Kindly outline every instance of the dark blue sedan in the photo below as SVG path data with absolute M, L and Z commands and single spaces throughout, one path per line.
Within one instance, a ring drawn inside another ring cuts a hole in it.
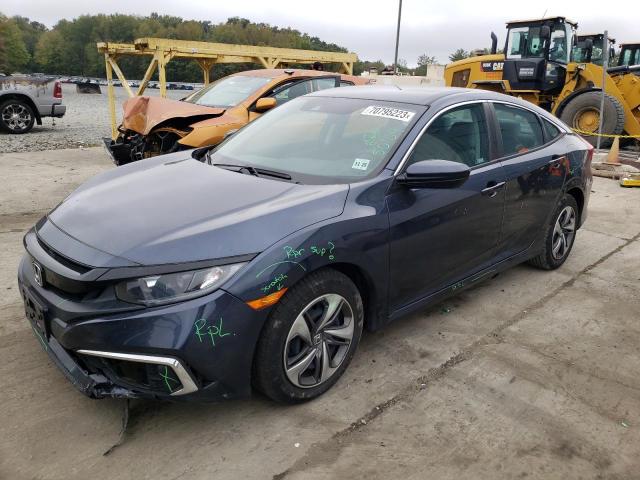
M 128 397 L 205 400 L 246 396 L 254 387 L 277 401 L 296 402 L 317 397 L 336 383 L 353 358 L 364 328 L 375 330 L 398 318 L 472 286 L 522 261 L 547 270 L 559 268 L 570 254 L 578 228 L 584 223 L 591 183 L 592 147 L 547 112 L 517 99 L 485 91 L 457 89 L 411 89 L 354 87 L 321 91 L 290 102 L 243 128 L 216 148 L 181 152 L 130 164 L 95 177 L 68 197 L 24 236 L 26 252 L 17 273 L 27 315 L 38 341 L 73 384 L 90 397 Z

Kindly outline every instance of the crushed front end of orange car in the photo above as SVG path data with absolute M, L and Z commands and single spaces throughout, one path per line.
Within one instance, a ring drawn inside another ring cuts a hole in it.
M 348 85 L 362 85 L 370 82 L 366 78 L 321 71 L 294 69 L 263 69 L 236 73 L 212 83 L 180 101 L 157 97 L 133 97 L 123 103 L 123 121 L 118 129 L 119 133 L 117 139 L 105 138 L 104 143 L 116 166 L 162 154 L 175 152 L 180 150 L 217 145 L 227 136 L 259 116 L 265 111 L 300 95 L 322 89 Z M 268 103 L 262 99 L 272 99 Z

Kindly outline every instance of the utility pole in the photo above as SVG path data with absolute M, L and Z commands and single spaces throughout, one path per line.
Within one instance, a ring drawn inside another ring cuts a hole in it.
M 600 111 L 600 116 L 598 130 L 598 135 L 596 143 L 596 150 L 600 150 L 601 137 L 604 121 L 604 106 L 606 87 L 607 71 L 609 58 L 608 57 L 609 51 L 608 32 L 606 29 L 604 32 L 603 49 L 603 63 L 602 67 L 603 71 L 602 84 L 601 94 Z
M 394 68 L 394 74 L 398 74 L 398 56 L 399 40 L 400 28 L 401 18 L 402 4 L 402 0 L 399 0 L 398 20 L 397 25 L 396 43 L 395 47 Z

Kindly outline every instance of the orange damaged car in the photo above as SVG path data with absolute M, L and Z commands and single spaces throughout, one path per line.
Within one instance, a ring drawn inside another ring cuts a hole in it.
M 220 79 L 179 101 L 164 98 L 143 96 L 130 98 L 123 103 L 123 122 L 118 129 L 120 135 L 114 140 L 105 137 L 104 143 L 117 166 L 157 155 L 188 149 L 218 144 L 226 137 L 265 112 L 299 96 L 324 89 L 344 86 L 363 85 L 369 83 L 369 78 L 313 70 L 291 69 L 262 69 L 240 72 Z

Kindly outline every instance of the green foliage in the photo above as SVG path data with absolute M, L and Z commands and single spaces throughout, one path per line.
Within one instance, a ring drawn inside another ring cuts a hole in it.
M 430 65 L 438 63 L 434 56 L 428 56 L 426 53 L 419 56 L 417 60 L 418 67 L 414 70 L 415 75 L 422 76 L 426 76 L 429 64 Z
M 353 71 L 354 75 L 359 75 L 363 72 L 368 71 L 372 68 L 377 69 L 377 73 L 381 73 L 385 66 L 384 62 L 381 59 L 376 61 L 358 61 L 354 63 Z
M 1 45 L 0 52 L 0 72 L 8 73 L 17 72 L 23 72 L 27 66 L 31 58 L 24 41 L 22 33 L 15 19 L 8 19 L 3 15 L 0 14 L 0 41 Z
M 155 37 L 188 40 L 342 52 L 348 52 L 345 48 L 291 28 L 282 28 L 264 23 L 254 23 L 247 19 L 237 17 L 229 18 L 225 23 L 213 24 L 208 21 L 184 20 L 179 17 L 154 13 L 146 17 L 120 14 L 106 15 L 83 15 L 71 20 L 61 20 L 50 30 L 40 23 L 18 16 L 9 19 L 0 14 L 0 71 L 40 71 L 50 74 L 101 77 L 105 76 L 104 57 L 97 51 L 96 42 L 132 43 L 136 38 Z M 167 78 L 171 81 L 202 81 L 202 73 L 195 61 L 173 60 L 167 66 Z M 150 59 L 145 57 L 123 57 L 117 61 L 129 79 L 135 79 L 143 76 Z M 220 64 L 213 67 L 212 78 L 218 78 L 242 70 L 261 67 L 253 64 Z
M 452 62 L 455 61 L 461 60 L 469 57 L 470 53 L 461 48 L 460 48 L 456 50 L 456 51 L 449 55 L 449 58 Z

